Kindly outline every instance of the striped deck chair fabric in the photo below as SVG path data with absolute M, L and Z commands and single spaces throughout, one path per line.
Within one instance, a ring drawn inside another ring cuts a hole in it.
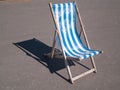
M 92 50 L 83 44 L 81 39 L 77 31 L 76 22 L 77 11 L 76 10 L 76 2 L 75 1 L 67 3 L 50 4 L 50 5 L 52 12 L 53 17 L 55 21 L 56 29 L 57 31 L 58 29 L 58 34 L 57 32 L 56 37 L 60 37 L 59 38 L 59 41 L 58 38 L 57 38 L 58 44 L 62 44 L 61 45 L 57 45 L 61 47 L 65 57 L 70 57 L 82 59 L 88 58 L 96 55 L 101 53 L 101 51 L 99 50 Z M 73 79 L 70 71 L 69 67 L 67 67 L 69 75 L 72 83 L 73 83 L 74 79 L 75 81 L 76 79 L 82 77 L 80 76 L 76 77 L 78 78 Z M 95 64 L 94 63 L 93 58 L 91 58 L 93 62 L 91 63 L 93 63 L 93 67 L 95 68 Z M 95 70 L 90 71 L 89 73 L 93 71 Z M 65 65 L 67 66 L 67 64 Z
M 89 49 L 83 44 L 77 31 L 76 24 L 76 18 L 75 3 L 73 2 L 69 2 L 71 3 L 54 4 L 52 6 L 56 20 L 57 20 L 59 33 L 60 33 L 61 41 L 61 42 L 63 46 L 63 48 L 65 52 L 66 56 L 77 58 L 84 59 L 89 57 L 92 56 L 96 55 L 101 53 L 101 51 L 97 50 L 91 50 Z

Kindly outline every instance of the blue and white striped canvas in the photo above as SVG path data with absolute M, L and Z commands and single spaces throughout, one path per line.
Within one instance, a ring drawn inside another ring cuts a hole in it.
M 57 22 L 59 32 L 61 39 L 61 43 L 64 51 L 66 55 L 66 56 L 71 57 L 83 59 L 88 58 L 88 57 L 96 55 L 101 53 L 101 51 L 97 50 L 91 50 L 86 47 L 82 42 L 77 32 L 76 23 L 76 15 L 75 4 L 74 2 L 70 2 L 68 3 L 62 3 L 56 4 L 52 4 L 52 7 L 55 18 Z

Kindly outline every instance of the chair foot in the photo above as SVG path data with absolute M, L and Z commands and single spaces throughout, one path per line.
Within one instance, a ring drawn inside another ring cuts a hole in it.
M 95 69 L 94 73 L 97 73 L 97 69 Z
M 74 81 L 71 79 L 69 79 L 69 82 L 72 84 L 74 84 Z

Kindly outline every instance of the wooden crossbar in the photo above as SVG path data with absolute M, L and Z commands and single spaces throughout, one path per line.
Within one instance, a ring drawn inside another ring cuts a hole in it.
M 74 81 L 82 77 L 91 73 L 95 71 L 94 67 L 93 69 L 92 69 L 81 74 L 72 78 L 73 82 Z

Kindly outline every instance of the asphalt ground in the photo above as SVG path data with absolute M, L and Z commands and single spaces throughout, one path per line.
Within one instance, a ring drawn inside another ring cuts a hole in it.
M 77 0 L 82 19 L 85 27 L 89 42 L 92 49 L 99 49 L 104 51 L 104 53 L 95 57 L 95 62 L 97 67 L 98 73 L 92 73 L 84 77 L 79 79 L 73 84 L 70 83 L 68 79 L 67 71 L 66 71 L 63 59 L 59 58 L 52 60 L 43 56 L 44 53 L 50 53 L 53 39 L 54 30 L 54 26 L 50 11 L 48 4 L 50 0 L 32 0 L 25 2 L 14 2 L 13 0 L 10 2 L 0 1 L 0 90 L 120 90 L 120 58 L 119 60 L 120 52 L 120 0 Z M 84 60 L 79 63 L 74 61 L 70 61 L 70 67 L 72 71 L 73 75 L 77 75 L 87 69 L 83 65 L 90 65 L 89 60 Z M 60 2 L 69 1 L 71 0 L 51 0 L 56 2 Z

